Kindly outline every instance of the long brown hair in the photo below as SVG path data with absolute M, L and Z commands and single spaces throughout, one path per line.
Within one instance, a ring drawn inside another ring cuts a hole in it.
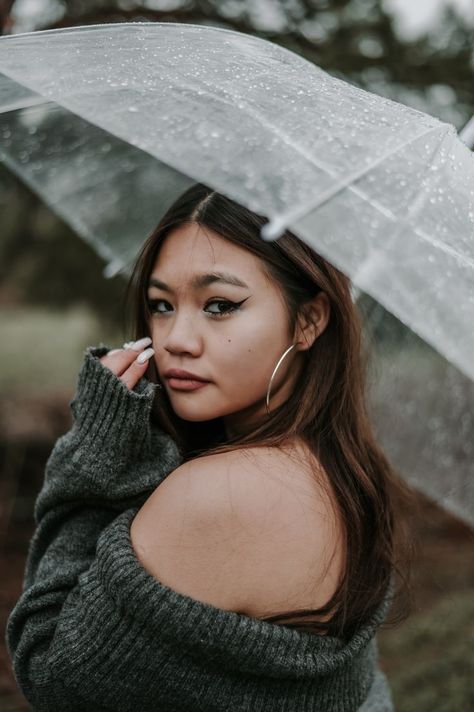
M 374 438 L 365 401 L 365 386 L 369 351 L 363 337 L 362 319 L 352 297 L 350 280 L 289 230 L 276 240 L 268 242 L 260 238 L 260 229 L 266 219 L 202 184 L 194 184 L 174 202 L 142 246 L 130 278 L 126 294 L 127 303 L 131 304 L 132 332 L 137 339 L 149 334 L 150 313 L 147 304 L 147 285 L 162 242 L 169 232 L 186 223 L 195 222 L 259 257 L 266 273 L 280 288 L 285 297 L 289 323 L 293 328 L 306 303 L 322 290 L 330 299 L 330 319 L 324 331 L 305 352 L 304 367 L 292 393 L 285 403 L 271 412 L 271 417 L 249 434 L 227 439 L 221 418 L 203 422 L 187 422 L 174 413 L 165 389 L 161 390 L 153 405 L 152 420 L 174 438 L 185 460 L 235 449 L 266 446 L 279 447 L 297 435 L 315 456 L 328 475 L 345 533 L 346 564 L 335 593 L 321 608 L 281 612 L 261 619 L 271 622 L 296 621 L 289 626 L 310 632 L 348 637 L 375 612 L 393 581 L 397 582 L 393 595 L 397 601 L 385 626 L 408 617 L 410 560 L 407 555 L 408 539 L 401 517 L 403 504 L 410 504 L 411 490 L 395 472 Z M 154 363 L 150 363 L 146 376 L 155 383 L 159 378 Z M 331 615 L 328 621 L 314 620 Z

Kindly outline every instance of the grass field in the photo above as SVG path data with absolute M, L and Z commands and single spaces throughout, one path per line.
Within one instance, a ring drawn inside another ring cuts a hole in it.
M 51 312 L 45 309 L 21 307 L 0 310 L 0 331 L 2 335 L 0 342 L 0 391 L 5 395 L 28 392 L 34 395 L 67 389 L 73 386 L 81 362 L 84 349 L 89 345 L 96 345 L 101 342 L 117 347 L 122 345 L 121 335 L 107 330 L 97 319 L 89 309 L 80 307 L 64 311 Z
M 452 593 L 441 601 L 430 610 L 411 617 L 398 629 L 380 631 L 378 635 L 380 655 L 391 686 L 397 712 L 468 712 L 474 708 L 474 597 L 472 589 Z

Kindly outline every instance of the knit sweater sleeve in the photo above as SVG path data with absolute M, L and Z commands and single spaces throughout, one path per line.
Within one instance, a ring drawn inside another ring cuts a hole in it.
M 35 710 L 61 709 L 65 699 L 54 700 L 55 692 L 61 687 L 54 679 L 58 653 L 69 654 L 64 642 L 63 612 L 77 601 L 94 558 L 99 536 L 121 512 L 130 508 L 138 509 L 157 486 L 182 461 L 175 443 L 170 436 L 150 424 L 150 411 L 158 386 L 142 378 L 132 391 L 99 360 L 109 349 L 103 346 L 88 348 L 79 374 L 76 394 L 70 404 L 74 423 L 67 433 L 58 439 L 46 464 L 44 483 L 35 503 L 34 514 L 36 527 L 28 551 L 22 593 L 8 619 L 6 640 L 18 685 Z

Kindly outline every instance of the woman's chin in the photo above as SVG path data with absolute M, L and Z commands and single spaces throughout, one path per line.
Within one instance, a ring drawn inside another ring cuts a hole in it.
M 220 417 L 222 413 L 220 409 L 210 409 L 207 405 L 207 408 L 199 407 L 199 405 L 192 405 L 180 403 L 172 397 L 170 399 L 171 404 L 176 415 L 183 420 L 194 422 L 209 421 Z

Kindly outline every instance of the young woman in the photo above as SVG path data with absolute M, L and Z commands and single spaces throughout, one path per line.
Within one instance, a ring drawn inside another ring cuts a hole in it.
M 23 595 L 9 618 L 7 638 L 19 685 L 39 709 L 59 709 L 50 700 L 69 709 L 212 710 L 393 710 L 389 687 L 377 663 L 375 635 L 394 598 L 399 552 L 396 504 L 409 494 L 374 439 L 365 403 L 363 343 L 360 318 L 346 277 L 289 231 L 272 243 L 258 236 L 265 219 L 199 183 L 184 193 L 169 209 L 140 251 L 129 285 L 133 299 L 135 339 L 121 349 L 89 347 L 72 404 L 75 426 L 55 445 L 35 510 L 38 526 L 30 548 Z

